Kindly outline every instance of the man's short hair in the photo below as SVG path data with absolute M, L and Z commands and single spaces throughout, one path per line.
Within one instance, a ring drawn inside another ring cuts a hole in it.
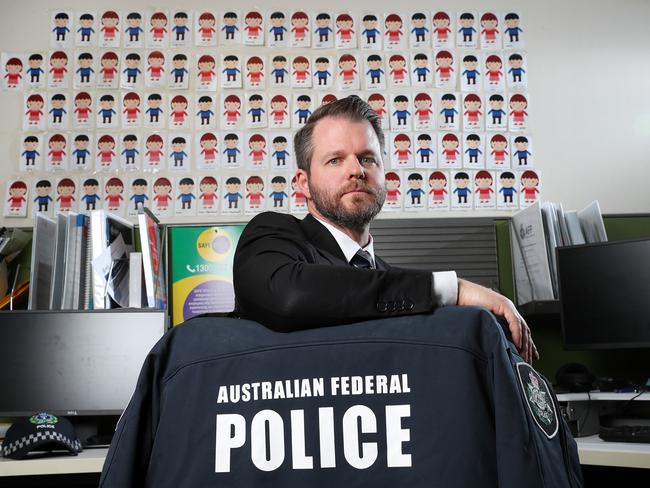
M 355 95 L 351 95 L 320 107 L 314 111 L 305 124 L 294 136 L 294 149 L 298 168 L 310 173 L 310 165 L 314 150 L 312 142 L 313 132 L 316 125 L 320 120 L 326 117 L 336 117 L 346 119 L 357 122 L 368 121 L 372 127 L 379 141 L 382 153 L 383 153 L 385 144 L 384 134 L 381 127 L 381 120 L 371 107 L 363 100 Z

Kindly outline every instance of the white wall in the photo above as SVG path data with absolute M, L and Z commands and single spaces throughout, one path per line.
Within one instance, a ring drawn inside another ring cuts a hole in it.
M 565 208 L 579 208 L 598 198 L 605 213 L 629 213 L 650 212 L 650 29 L 650 0 L 544 0 L 504 0 L 455 2 L 445 0 L 437 2 L 400 1 L 398 7 L 401 12 L 418 9 L 517 11 L 522 14 L 526 31 L 528 62 L 531 123 L 538 167 L 543 175 L 543 199 L 563 202 Z M 66 1 L 25 0 L 6 4 L 0 20 L 0 51 L 26 52 L 49 49 L 48 30 L 50 9 L 146 9 L 155 7 L 146 2 L 113 0 L 109 3 L 97 1 Z M 2 192 L 7 178 L 17 175 L 16 155 L 20 144 L 22 95 L 2 92 L 0 96 L 0 151 Z M 255 2 L 240 0 L 235 8 L 289 9 L 296 8 L 311 10 L 334 7 L 330 2 Z M 395 9 L 396 3 L 386 0 L 357 0 L 346 5 L 358 13 L 367 10 L 382 13 Z M 181 5 L 188 9 L 212 8 L 221 11 L 235 7 L 231 2 L 189 0 Z M 179 1 L 157 0 L 155 8 L 179 8 Z M 30 220 L 4 219 L 4 225 L 30 225 Z M 484 216 L 500 214 L 496 212 L 469 212 L 462 215 Z M 449 216 L 459 216 L 460 212 L 451 212 Z M 197 222 L 206 220 L 196 216 Z M 213 220 L 227 221 L 226 217 Z

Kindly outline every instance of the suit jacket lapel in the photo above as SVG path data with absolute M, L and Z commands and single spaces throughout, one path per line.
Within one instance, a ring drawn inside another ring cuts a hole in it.
M 326 252 L 336 258 L 346 263 L 347 261 L 337 242 L 327 228 L 324 226 L 310 214 L 307 215 L 300 223 L 301 227 L 311 244 L 320 250 Z

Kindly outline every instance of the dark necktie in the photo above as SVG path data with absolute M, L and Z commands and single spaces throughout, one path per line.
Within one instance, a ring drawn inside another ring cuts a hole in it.
M 362 249 L 359 249 L 355 255 L 354 255 L 350 261 L 350 264 L 357 268 L 371 269 L 374 268 L 372 262 L 372 258 L 369 252 Z

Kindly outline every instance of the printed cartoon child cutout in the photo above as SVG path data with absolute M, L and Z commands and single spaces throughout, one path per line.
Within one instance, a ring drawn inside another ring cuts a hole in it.
M 28 135 L 24 137 L 22 146 L 19 148 L 20 154 L 20 171 L 27 171 L 42 170 L 42 152 L 41 137 L 36 135 Z
M 192 177 L 183 177 L 178 180 L 177 189 L 177 193 L 175 205 L 175 214 L 187 216 L 196 214 L 196 207 L 195 182 Z
M 74 44 L 79 47 L 89 47 L 97 45 L 97 29 L 96 12 L 87 12 L 80 13 L 77 19 L 74 41 Z
M 505 209 L 518 208 L 518 202 L 519 200 L 517 195 L 518 191 L 517 189 L 518 185 L 514 172 L 508 171 L 499 172 L 499 180 L 497 184 L 497 209 Z
M 287 57 L 283 55 L 273 55 L 271 62 L 271 69 L 269 75 L 269 84 L 272 88 L 287 87 L 289 86 L 291 77 L 287 68 L 288 64 Z
M 50 98 L 48 114 L 48 128 L 55 130 L 60 130 L 68 128 L 68 120 L 69 110 L 67 97 L 62 93 L 54 93 Z
M 76 94 L 73 102 L 74 108 L 72 112 L 73 128 L 87 128 L 95 126 L 92 118 L 94 114 L 92 107 L 93 105 L 93 100 L 91 94 L 83 91 Z
M 505 105 L 505 101 L 503 95 L 499 94 L 491 94 L 488 98 L 488 109 L 485 120 L 486 124 L 486 129 L 489 131 L 503 131 L 507 129 L 507 122 L 508 120 L 507 113 L 504 109 Z
M 326 105 L 330 103 L 334 102 L 338 100 L 338 97 L 333 93 L 318 93 L 318 106 Z
M 439 11 L 432 16 L 432 40 L 434 48 L 445 48 L 449 49 L 454 47 L 454 30 L 452 29 L 451 18 L 447 12 Z
M 287 192 L 287 178 L 281 175 L 271 176 L 271 191 L 268 195 L 268 209 L 276 212 L 280 212 L 284 213 L 288 212 L 289 206 L 289 196 Z
M 165 177 L 159 177 L 154 180 L 153 189 L 152 210 L 156 216 L 169 216 L 172 212 L 173 207 L 172 202 L 174 201 L 173 190 L 171 180 Z
M 176 135 L 171 137 L 169 150 L 168 151 L 168 168 L 173 171 L 185 171 L 189 170 L 190 160 L 190 147 L 188 143 L 190 136 L 189 134 L 185 134 L 181 135 Z
M 452 172 L 453 178 L 453 183 L 450 197 L 451 205 L 451 209 L 468 210 L 472 208 L 474 195 L 472 189 L 470 175 L 464 171 Z
M 503 24 L 505 25 L 503 33 L 503 47 L 506 49 L 520 49 L 524 47 L 524 39 L 522 35 L 524 31 L 521 27 L 521 21 L 520 17 L 517 13 L 511 12 L 505 15 Z
M 98 136 L 97 143 L 97 150 L 95 162 L 97 171 L 109 171 L 117 169 L 118 166 L 117 161 L 117 156 L 115 151 L 116 147 L 116 142 L 112 134 L 104 134 Z
M 332 16 L 326 12 L 319 12 L 314 18 L 314 24 L 312 30 L 312 47 L 319 49 L 326 48 L 334 48 L 334 32 L 332 28 Z
M 481 49 L 500 49 L 502 45 L 501 33 L 497 16 L 491 12 L 485 12 L 480 17 L 480 43 Z
M 76 58 L 73 80 L 73 87 L 76 89 L 83 89 L 95 86 L 95 77 L 96 73 L 95 66 L 95 62 L 93 54 L 89 52 L 80 52 Z
M 147 95 L 146 103 L 146 107 L 143 118 L 145 127 L 148 128 L 160 129 L 166 127 L 166 119 L 165 112 L 166 108 L 162 108 L 165 106 L 163 95 L 159 93 L 151 93 Z
M 490 149 L 487 155 L 487 169 L 500 169 L 509 168 L 510 158 L 508 143 L 506 136 L 502 134 L 494 134 L 489 137 L 490 145 Z
M 67 149 L 67 139 L 65 135 L 60 133 L 54 133 L 49 136 L 48 141 L 48 148 L 49 150 L 47 154 L 46 165 L 46 171 L 59 171 L 67 169 L 68 156 Z
M 32 206 L 34 214 L 41 212 L 50 215 L 53 213 L 54 201 L 52 197 L 52 184 L 50 180 L 46 179 L 36 181 L 33 193 L 35 195 L 33 199 L 34 205 Z
M 357 48 L 357 37 L 354 17 L 348 12 L 343 12 L 336 15 L 335 47 L 338 49 L 353 49 Z
M 141 100 L 137 92 L 128 92 L 122 94 L 122 128 L 129 128 L 140 127 L 142 124 L 142 112 L 140 108 Z
M 241 181 L 239 177 L 228 177 L 224 184 L 225 188 L 222 200 L 222 214 L 241 214 L 243 210 L 244 204 L 243 200 L 244 198 L 241 192 Z
M 109 93 L 99 94 L 99 98 L 97 99 L 96 120 L 96 124 L 97 128 L 115 128 L 119 126 L 119 117 L 115 109 L 115 98 L 113 94 Z
M 86 133 L 78 133 L 76 134 L 72 134 L 72 139 L 73 149 L 71 153 L 70 164 L 71 169 L 84 171 L 89 169 L 94 168 L 94 159 L 93 151 L 94 145 L 92 141 L 93 135 Z
M 170 129 L 189 129 L 188 99 L 183 95 L 175 95 L 170 102 L 169 125 Z
M 413 168 L 414 166 L 413 160 L 412 143 L 410 135 L 405 133 L 399 133 L 395 134 L 391 134 L 392 143 L 391 146 L 391 152 L 392 168 L 396 169 L 407 168 Z
M 439 168 L 447 169 L 450 168 L 458 168 L 462 167 L 462 158 L 459 149 L 460 144 L 459 137 L 454 133 L 445 133 L 439 135 L 438 164 Z
M 496 209 L 495 177 L 495 172 L 484 170 L 480 170 L 474 173 L 474 204 L 476 209 Z
M 23 117 L 23 129 L 26 131 L 41 131 L 45 129 L 45 115 L 44 110 L 45 101 L 42 95 L 37 93 L 29 94 L 30 95 L 25 94 L 25 104 L 26 110 Z
M 527 207 L 533 204 L 538 200 L 540 191 L 539 187 L 540 183 L 539 172 L 536 170 L 526 170 L 520 175 L 521 183 L 521 187 L 519 196 L 520 198 L 520 207 L 523 208 Z
M 140 143 L 137 135 L 132 133 L 124 135 L 121 139 L 120 152 L 120 165 L 123 170 L 139 170 L 141 167 L 141 158 Z
M 23 88 L 23 71 L 24 63 L 20 56 L 10 56 L 3 53 L 2 56 L 2 64 L 4 68 L 3 83 L 3 90 L 12 91 L 21 91 Z
M 102 53 L 100 60 L 100 67 L 97 74 L 97 78 L 96 82 L 97 88 L 106 89 L 114 89 L 118 88 L 120 79 L 119 62 L 119 57 L 117 53 L 113 51 L 107 51 Z
M 413 55 L 411 62 L 412 73 L 411 78 L 413 86 L 432 86 L 434 77 L 431 68 L 431 61 L 429 55 L 423 52 L 419 52 Z
M 435 71 L 435 86 L 438 88 L 452 88 L 456 86 L 456 71 L 454 65 L 454 58 L 450 51 L 444 50 L 436 52 L 435 59 L 436 68 Z
M 142 12 L 132 11 L 126 15 L 125 21 L 125 25 L 123 30 L 124 34 L 124 48 L 136 48 L 143 47 L 144 45 L 146 35 L 143 26 L 143 16 Z
M 215 104 L 213 96 L 210 94 L 197 94 L 195 120 L 195 127 L 203 129 L 216 128 Z
M 167 47 L 169 43 L 168 22 L 168 18 L 166 13 L 161 11 L 156 11 L 150 15 L 148 28 L 146 32 L 146 46 L 150 48 L 162 48 Z
M 527 78 L 527 65 L 525 55 L 521 53 L 517 52 L 508 55 L 508 59 L 507 82 L 508 87 L 512 89 L 515 88 L 527 88 L 528 83 Z
M 57 48 L 67 48 L 72 46 L 73 38 L 70 27 L 72 27 L 72 12 L 64 11 L 51 11 L 51 25 L 50 46 Z
M 172 57 L 168 80 L 169 80 L 169 88 L 176 90 L 185 90 L 189 88 L 189 83 L 190 73 L 188 69 L 188 56 L 183 53 L 177 53 Z
M 265 83 L 264 66 L 264 59 L 259 56 L 251 56 L 246 59 L 246 73 L 244 77 L 244 88 L 251 90 L 258 90 L 264 88 Z
M 313 81 L 312 83 L 315 88 L 322 89 L 331 89 L 333 82 L 333 76 L 331 71 L 332 65 L 332 58 L 327 56 L 319 56 L 314 59 L 313 76 Z
M 308 14 L 303 11 L 296 11 L 291 14 L 290 23 L 290 47 L 309 47 L 311 44 L 310 20 Z
M 461 12 L 457 21 L 457 30 L 456 45 L 460 48 L 476 48 L 478 45 L 478 32 L 476 28 L 476 18 L 474 14 L 470 12 Z
M 440 98 L 439 104 L 438 129 L 443 130 L 458 130 L 460 126 L 459 118 L 459 101 L 455 93 L 443 93 Z
M 511 135 L 511 144 L 512 168 L 520 169 L 533 168 L 535 165 L 532 149 L 532 143 L 530 136 L 518 135 Z
M 192 45 L 192 29 L 188 26 L 192 26 L 191 12 L 189 11 L 182 10 L 173 12 L 172 17 L 172 23 L 169 32 L 170 38 L 169 42 L 172 47 L 187 47 Z
M 195 16 L 195 42 L 197 46 L 212 47 L 217 45 L 216 17 L 211 11 L 204 11 Z
M 390 124 L 391 130 L 410 130 L 412 126 L 412 108 L 408 95 L 394 95 L 391 101 L 391 115 Z
M 290 209 L 291 213 L 303 213 L 307 212 L 307 202 L 306 195 L 298 188 L 296 176 L 293 176 L 291 180 Z
M 356 90 L 360 89 L 359 74 L 357 67 L 357 58 L 352 54 L 347 53 L 339 56 L 338 59 L 338 68 L 337 77 L 339 90 Z
M 54 51 L 49 58 L 49 63 L 50 67 L 48 73 L 48 88 L 55 89 L 62 89 L 70 87 L 70 72 L 68 68 L 69 61 L 66 52 L 62 51 Z
M 411 48 L 431 47 L 430 35 L 430 31 L 428 27 L 428 15 L 423 12 L 415 12 L 410 16 L 409 43 Z
M 304 87 L 312 87 L 312 79 L 310 67 L 310 59 L 306 56 L 300 55 L 293 57 L 291 65 L 291 87 L 297 88 Z
M 145 141 L 144 164 L 144 169 L 161 169 L 165 154 L 164 152 L 165 142 L 160 134 L 150 134 Z
M 266 104 L 263 93 L 253 93 L 248 96 L 246 106 L 246 128 L 262 128 L 267 126 L 267 115 Z
M 414 135 L 415 139 L 415 145 L 417 148 L 414 153 L 415 165 L 416 168 L 432 168 L 436 167 L 436 155 L 435 151 L 436 143 L 436 135 L 429 133 L 420 133 Z
M 96 178 L 88 178 L 83 180 L 81 191 L 82 195 L 79 200 L 79 210 L 83 212 L 89 212 L 92 210 L 96 210 L 101 208 L 103 199 L 101 195 L 101 190 L 99 182 Z
M 380 29 L 381 27 L 378 17 L 373 13 L 368 13 L 363 15 L 361 23 L 362 25 L 362 29 L 359 40 L 361 49 L 365 49 L 382 50 L 383 40 L 383 35 Z
M 279 11 L 275 11 L 270 14 L 269 21 L 270 26 L 268 30 L 267 43 L 268 47 L 281 47 L 288 46 L 289 42 L 289 31 L 287 27 L 289 23 L 285 12 Z
M 463 105 L 463 130 L 470 131 L 483 130 L 484 121 L 481 97 L 476 93 L 464 94 Z
M 221 65 L 223 68 L 221 71 L 221 88 L 242 88 L 241 64 L 238 56 L 229 54 L 230 55 L 222 55 L 221 60 Z
M 124 56 L 120 81 L 120 86 L 125 89 L 133 89 L 140 88 L 142 81 L 142 60 L 140 54 L 136 52 L 129 52 Z
M 405 49 L 407 47 L 404 33 L 402 17 L 395 13 L 390 13 L 385 16 L 384 23 L 384 49 L 388 51 L 392 51 Z
M 150 87 L 165 86 L 167 82 L 165 63 L 165 56 L 163 52 L 156 50 L 151 52 L 147 56 L 147 66 L 145 70 L 145 86 Z
M 517 132 L 526 131 L 528 128 L 528 114 L 527 110 L 528 106 L 528 101 L 526 95 L 518 93 L 511 95 L 509 102 L 510 111 L 508 115 L 508 127 L 510 131 Z
M 198 56 L 197 67 L 197 76 L 196 91 L 216 91 L 217 87 L 216 60 L 211 54 L 202 54 Z
M 22 180 L 9 180 L 6 185 L 7 191 L 6 189 L 3 217 L 27 217 L 28 207 L 28 186 L 26 182 Z
M 432 109 L 433 105 L 433 101 L 428 93 L 424 92 L 420 92 L 415 95 L 414 102 L 413 123 L 415 130 L 425 130 L 433 128 L 435 125 L 435 114 Z
M 482 82 L 483 78 L 479 69 L 479 62 L 478 57 L 473 54 L 468 54 L 462 57 L 462 70 L 460 79 L 461 91 L 466 92 L 480 92 L 482 89 Z
M 248 148 L 247 163 L 247 168 L 256 170 L 268 168 L 268 153 L 266 149 L 267 143 L 265 136 L 259 133 L 253 133 L 248 135 L 248 140 L 247 144 Z
M 404 199 L 404 209 L 407 211 L 418 211 L 426 209 L 427 201 L 427 195 L 424 189 L 424 173 L 420 172 L 408 172 L 407 185 L 410 188 L 405 192 Z
M 222 26 L 220 30 L 221 38 L 221 44 L 226 45 L 241 44 L 241 31 L 240 16 L 239 12 L 231 11 L 224 12 L 222 19 Z
M 241 133 L 237 132 L 230 132 L 224 134 L 223 138 L 221 156 L 222 167 L 227 168 L 240 168 L 243 164 L 243 154 L 242 150 L 243 148 L 242 143 L 243 138 Z
M 386 73 L 384 67 L 383 57 L 377 53 L 373 53 L 366 56 L 364 69 L 365 75 L 365 88 L 371 90 L 382 90 L 386 89 Z
M 27 64 L 25 70 L 25 76 L 23 81 L 27 88 L 36 89 L 44 88 L 46 85 L 45 80 L 46 76 L 43 68 L 44 62 L 44 56 L 40 53 L 32 53 L 27 58 Z
M 292 127 L 294 128 L 298 128 L 305 124 L 312 112 L 312 99 L 310 95 L 304 94 L 299 95 L 294 92 L 294 99 L 293 108 L 295 109 L 293 114 Z
M 129 189 L 127 213 L 129 216 L 133 216 L 137 215 L 139 210 L 144 207 L 149 207 L 149 198 L 148 183 L 146 179 L 141 177 L 136 177 L 130 182 Z
M 484 90 L 490 92 L 504 92 L 506 84 L 503 69 L 503 60 L 500 54 L 489 54 L 485 57 L 484 80 Z
M 246 214 L 253 214 L 258 213 L 264 210 L 267 202 L 267 198 L 264 191 L 265 189 L 265 183 L 263 177 L 259 175 L 251 175 L 246 180 L 246 192 L 244 202 L 244 209 Z
M 390 122 L 390 118 L 389 113 L 386 109 L 386 101 L 384 95 L 381 93 L 371 93 L 368 97 L 367 101 L 370 106 L 377 115 L 381 121 L 381 128 L 385 130 L 389 129 Z
M 290 128 L 290 118 L 288 110 L 288 99 L 283 95 L 275 95 L 271 98 L 270 105 L 270 109 L 268 115 L 268 125 L 272 128 Z
M 246 14 L 244 18 L 244 24 L 243 33 L 244 37 L 243 41 L 244 45 L 249 45 L 264 46 L 264 35 L 265 27 L 262 15 L 256 11 L 251 11 Z
M 429 175 L 428 182 L 428 209 L 443 211 L 449 210 L 450 200 L 448 188 L 448 173 L 441 171 L 434 171 Z
M 201 170 L 213 170 L 219 166 L 219 158 L 218 139 L 216 134 L 212 132 L 207 132 L 200 134 L 197 140 L 196 153 L 199 156 L 196 158 L 197 168 Z
M 463 168 L 485 168 L 485 148 L 484 141 L 480 134 L 474 133 L 465 134 L 463 150 Z
M 105 179 L 104 188 L 104 205 L 105 209 L 112 213 L 120 215 L 124 214 L 125 201 L 123 193 L 124 193 L 124 184 L 122 179 L 117 177 L 109 177 Z
M 241 128 L 242 114 L 242 104 L 240 95 L 236 94 L 222 94 L 221 98 L 223 110 L 221 113 L 221 118 L 220 127 L 226 129 Z
M 393 171 L 390 171 L 385 174 L 386 198 L 382 210 L 391 211 L 401 210 L 402 206 L 402 194 L 400 190 L 401 184 L 401 179 L 398 173 Z
M 218 180 L 213 176 L 203 176 L 199 182 L 199 194 L 197 200 L 197 206 L 198 204 L 197 213 L 200 214 L 218 214 L 219 210 L 220 196 L 218 192 L 219 186 Z
M 401 54 L 392 54 L 388 59 L 389 70 L 388 71 L 388 76 L 389 86 L 394 87 L 411 86 L 410 73 L 408 69 L 407 59 Z
M 100 18 L 100 24 L 98 45 L 101 47 L 109 47 L 116 48 L 120 46 L 120 22 L 119 15 L 114 11 L 104 11 Z

